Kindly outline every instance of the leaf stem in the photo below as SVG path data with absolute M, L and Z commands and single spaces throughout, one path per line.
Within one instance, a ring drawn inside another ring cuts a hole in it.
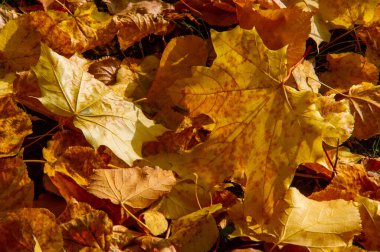
M 125 207 L 123 203 L 121 203 L 122 208 L 126 211 L 129 216 L 130 216 L 137 222 L 142 226 L 147 229 L 151 234 L 152 232 L 148 226 L 140 220 L 131 212 Z

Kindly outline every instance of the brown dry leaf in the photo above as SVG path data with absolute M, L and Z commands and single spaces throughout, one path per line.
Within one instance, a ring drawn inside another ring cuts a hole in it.
M 162 234 L 167 230 L 168 226 L 168 222 L 165 217 L 161 212 L 155 210 L 149 209 L 141 214 L 140 217 L 148 228 L 152 235 L 157 236 Z
M 191 76 L 191 67 L 194 66 L 205 65 L 207 60 L 208 52 L 205 41 L 198 37 L 194 36 L 185 36 L 172 39 L 167 45 L 161 58 L 160 65 L 155 78 L 149 91 L 147 96 L 148 102 L 153 108 L 157 114 L 155 115 L 155 119 L 162 123 L 167 127 L 171 129 L 175 129 L 183 119 L 183 115 L 176 113 L 173 109 L 174 103 L 168 94 L 168 89 L 178 79 L 189 77 Z
M 32 133 L 32 124 L 29 116 L 16 105 L 11 95 L 7 95 L 0 98 L 0 158 L 2 157 L 15 156 L 19 151 L 25 136 L 26 136 Z
M 127 164 L 131 164 L 135 160 L 141 158 L 141 149 L 143 142 L 156 140 L 155 136 L 162 134 L 166 129 L 150 120 L 142 113 L 142 111 L 131 102 L 126 101 L 123 97 L 116 94 L 107 86 L 95 78 L 83 69 L 82 63 L 78 63 L 77 56 L 68 59 L 54 52 L 43 44 L 40 60 L 33 70 L 38 78 L 42 96 L 38 99 L 52 112 L 66 119 L 70 118 L 75 127 L 80 128 L 88 142 L 95 148 L 105 144 L 108 147 L 120 158 Z
M 44 172 L 50 177 L 54 176 L 57 171 L 72 178 L 79 186 L 87 186 L 89 177 L 93 174 L 93 169 L 106 169 L 107 167 L 100 156 L 85 140 L 81 133 L 69 131 L 57 132 L 53 137 L 53 140 L 49 141 L 46 148 L 43 149 L 43 155 L 47 162 L 44 167 Z
M 124 58 L 118 71 L 116 77 L 116 83 L 110 87 L 117 93 L 129 100 L 139 100 L 145 98 L 153 80 L 159 66 L 159 58 L 153 55 L 144 57 L 143 59 L 128 58 Z
M 12 72 L 26 70 L 37 63 L 40 52 L 40 38 L 37 32 L 30 25 L 30 15 L 25 14 L 18 18 L 13 20 L 9 20 L 6 24 L 0 31 L 0 69 L 4 68 L 6 72 Z
M 311 18 L 313 14 L 312 12 L 306 12 L 297 6 L 293 6 L 285 9 L 256 10 L 251 7 L 243 7 L 249 9 L 243 9 L 237 8 L 237 12 L 239 16 L 239 23 L 242 28 L 247 29 L 251 29 L 255 27 L 266 46 L 272 50 L 277 50 L 287 45 L 288 45 L 287 52 L 287 66 L 288 70 L 302 59 L 305 51 L 305 41 L 309 36 L 311 29 Z M 240 10 L 245 15 L 240 15 Z
M 360 196 L 358 196 L 355 200 L 360 203 L 359 207 L 362 223 L 363 229 L 362 233 L 359 237 L 359 241 L 362 246 L 367 250 L 376 251 L 380 251 L 380 202 L 375 200 Z
M 98 11 L 94 2 L 88 2 L 79 6 L 72 15 L 65 12 L 51 11 L 43 12 L 39 11 L 31 14 L 31 21 L 30 26 L 32 27 L 40 33 L 42 41 L 58 52 L 63 55 L 72 55 L 77 52 L 83 52 L 87 50 L 92 49 L 98 46 L 104 45 L 111 41 L 117 32 L 117 27 L 113 18 L 106 13 Z
M 56 0 L 38 0 L 43 6 L 44 10 L 46 11 L 50 5 L 54 3 Z
M 11 157 L 7 158 L 0 158 L 0 211 L 8 211 L 13 210 L 24 207 L 30 207 L 33 205 L 34 189 L 33 183 L 28 176 L 28 173 L 25 165 L 21 157 Z
M 60 215 L 59 220 L 66 251 L 80 251 L 84 250 L 99 251 L 109 251 L 112 238 L 112 229 L 113 225 L 111 220 L 110 220 L 105 212 L 94 209 L 89 205 L 85 203 L 79 203 L 72 199 L 69 203 L 65 211 Z
M 142 235 L 141 233 L 134 231 L 130 230 L 126 227 L 121 225 L 115 225 L 113 226 L 112 237 L 112 245 L 115 246 L 116 246 L 121 249 L 121 248 L 125 248 L 127 246 L 132 244 L 136 238 Z
M 371 63 L 365 58 L 359 54 L 348 52 L 350 53 L 331 54 L 327 55 L 327 60 L 329 64 L 328 71 L 320 74 L 320 80 L 326 84 L 330 87 L 340 92 L 344 92 L 348 91 L 351 86 L 362 82 L 366 82 L 377 83 L 378 79 L 379 71 L 376 66 Z M 322 91 L 329 90 L 324 87 Z
M 182 217 L 176 221 L 174 223 L 172 227 L 172 236 L 168 238 L 170 242 L 174 244 L 177 249 L 182 252 L 205 251 L 209 251 L 212 247 L 216 241 L 219 236 L 219 231 L 215 220 L 212 214 L 217 212 L 221 210 L 222 208 L 221 204 L 217 204 L 202 209 Z
M 354 129 L 353 136 L 359 139 L 367 139 L 378 134 L 380 130 L 380 121 L 376 119 L 380 114 L 380 87 L 371 83 L 364 82 L 360 84 L 352 86 L 349 91 L 349 93 L 346 97 L 350 102 L 350 107 L 353 114 L 355 118 L 355 125 Z
M 93 75 L 97 79 L 101 81 L 105 84 L 107 85 L 111 85 L 115 83 L 116 81 L 116 74 L 118 71 L 120 67 L 121 61 L 113 57 L 106 57 L 97 60 L 92 63 L 89 67 L 88 72 Z
M 309 196 L 310 199 L 321 201 L 340 199 L 349 200 L 354 200 L 358 195 L 369 196 L 374 195 L 378 188 L 376 184 L 369 179 L 363 165 L 359 164 L 355 164 L 351 165 L 338 162 L 336 169 L 336 174 L 329 185 L 324 189 L 322 191 L 316 192 Z
M 134 44 L 134 43 L 139 41 L 143 38 L 151 34 L 160 35 L 165 35 L 171 30 L 172 26 L 170 23 L 161 16 L 156 16 L 151 14 L 147 14 L 143 15 L 138 13 L 134 14 L 128 14 L 124 16 L 119 17 L 118 21 L 119 30 L 117 34 L 119 41 L 121 50 L 124 50 L 128 48 Z
M 80 186 L 72 179 L 70 177 L 60 173 L 56 173 L 54 177 L 44 177 L 44 181 L 47 178 L 50 184 L 55 186 L 54 190 L 58 192 L 66 201 L 66 202 L 70 202 L 73 198 L 80 202 L 86 203 L 90 205 L 95 209 L 101 210 L 107 213 L 114 223 L 119 224 L 126 219 L 121 215 L 120 206 L 113 204 L 108 200 L 104 200 L 99 198 L 88 192 Z M 48 183 L 46 182 L 44 185 Z
M 34 237 L 38 242 L 42 250 L 48 252 L 59 252 L 64 251 L 62 235 L 58 226 L 52 213 L 45 209 L 33 208 L 24 208 L 18 210 L 0 213 L 0 246 L 4 252 L 11 252 L 15 251 L 20 252 L 27 252 L 34 251 L 35 245 Z
M 269 236 L 266 237 L 266 241 L 275 243 L 275 246 L 281 244 L 290 244 L 311 247 L 322 248 L 328 249 L 332 247 L 343 247 L 350 246 L 355 235 L 360 233 L 361 229 L 361 221 L 358 207 L 351 201 L 345 201 L 341 199 L 321 202 L 311 200 L 302 195 L 296 188 L 290 188 L 287 192 L 284 199 L 280 201 L 276 207 L 273 215 L 268 224 L 264 227 Z
M 173 9 L 173 6 L 170 4 L 162 1 L 154 0 L 102 0 L 107 6 L 110 13 L 118 15 L 124 15 L 128 13 L 151 14 L 155 16 L 159 15 L 165 10 Z
M 164 195 L 170 192 L 171 188 L 175 185 L 176 180 L 172 171 L 165 171 L 158 167 L 153 168 L 146 166 L 142 168 L 137 167 L 101 170 L 94 170 L 94 175 L 91 176 L 91 180 L 87 190 L 98 197 L 104 199 L 109 199 L 112 203 L 120 205 L 127 205 L 133 208 L 145 208 Z
M 337 0 L 333 1 L 329 0 L 319 0 L 319 12 L 322 16 L 324 20 L 329 22 L 333 28 L 340 28 L 347 29 L 351 28 L 356 25 L 364 24 L 370 22 L 373 18 L 375 14 L 376 6 L 379 1 L 377 0 L 363 0 L 359 1 L 355 0 Z
M 236 16 L 235 4 L 233 0 L 221 0 L 217 1 L 211 0 L 183 0 L 178 2 L 175 6 L 176 10 L 180 12 L 185 10 L 189 10 L 196 17 L 201 18 L 211 25 L 220 26 L 230 26 L 234 25 L 238 23 Z

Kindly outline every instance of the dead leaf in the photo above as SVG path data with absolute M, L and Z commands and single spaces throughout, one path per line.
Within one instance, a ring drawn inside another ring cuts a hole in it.
M 189 77 L 191 76 L 191 67 L 194 66 L 205 65 L 207 60 L 208 52 L 205 42 L 201 38 L 194 36 L 186 36 L 184 37 L 174 38 L 167 45 L 161 58 L 160 65 L 155 78 L 149 91 L 147 96 L 149 104 L 155 109 L 156 113 L 155 117 L 159 122 L 163 122 L 165 126 L 171 129 L 175 129 L 183 119 L 183 115 L 176 113 L 173 109 L 174 104 L 168 93 L 168 89 L 178 79 Z
M 367 250 L 380 250 L 380 202 L 375 200 L 360 196 L 359 195 L 356 199 L 360 204 L 359 208 L 362 222 L 363 229 L 362 233 L 359 237 L 360 244 Z
M 89 205 L 85 203 L 79 203 L 72 200 L 68 205 L 65 211 L 61 215 L 57 221 L 61 221 L 60 225 L 66 250 L 73 251 L 77 251 L 86 249 L 93 251 L 109 251 L 112 237 L 112 229 L 113 225 L 111 220 L 110 220 L 105 212 L 94 209 Z
M 63 242 L 62 235 L 58 226 L 52 213 L 45 209 L 33 208 L 24 208 L 18 210 L 0 213 L 0 233 L 2 234 L 0 237 L 0 247 L 6 249 L 5 251 L 14 251 L 27 252 L 34 251 L 35 243 L 34 237 L 37 239 L 42 251 L 52 252 L 63 251 Z
M 172 227 L 172 231 L 173 235 L 169 239 L 176 247 L 178 249 L 183 252 L 202 251 L 209 251 L 217 240 L 219 233 L 215 220 L 212 214 L 222 209 L 221 204 L 217 204 L 202 209 L 182 217 L 175 222 Z
M 125 100 L 116 94 L 109 88 L 85 71 L 71 60 L 57 54 L 47 47 L 43 45 L 41 57 L 37 65 L 33 69 L 39 80 L 42 96 L 39 100 L 51 111 L 60 116 L 73 118 L 73 124 L 77 127 L 81 129 L 88 142 L 97 148 L 101 145 L 106 145 L 119 157 L 128 164 L 141 157 L 141 147 L 143 142 L 154 140 L 156 135 L 163 133 L 164 129 L 160 125 L 156 125 L 144 116 L 141 110 L 137 108 L 134 104 Z
M 140 217 L 148 228 L 149 226 L 149 231 L 150 231 L 152 235 L 157 236 L 164 233 L 167 230 L 168 226 L 168 222 L 165 217 L 161 212 L 154 210 L 149 209 L 141 214 Z
M 32 124 L 29 116 L 16 105 L 11 95 L 7 95 L 0 98 L 0 157 L 5 157 L 12 156 L 16 155 L 19 151 L 25 137 L 32 133 Z
M 88 191 L 100 198 L 106 199 L 110 199 L 112 203 L 122 205 L 127 205 L 133 208 L 145 208 L 161 197 L 169 192 L 176 182 L 173 172 L 163 170 L 158 167 L 153 168 L 149 167 L 142 167 L 144 168 L 135 167 L 131 168 L 99 170 L 100 169 L 94 170 L 94 175 L 92 176 Z
M 95 78 L 101 81 L 105 84 L 107 85 L 111 85 L 115 83 L 116 81 L 116 74 L 119 69 L 120 65 L 121 62 L 117 59 L 112 57 L 106 57 L 96 61 L 91 64 L 88 70 L 89 73 L 94 75 Z
M 3 212 L 25 207 L 32 207 L 33 203 L 34 191 L 34 187 L 33 183 L 28 176 L 26 166 L 23 161 L 21 155 L 16 157 L 0 158 L 0 212 L 3 211 Z
M 98 11 L 94 2 L 88 2 L 87 3 L 80 5 L 73 14 L 57 11 L 50 10 L 46 12 L 35 12 L 31 14 L 31 21 L 30 26 L 40 33 L 42 41 L 61 54 L 70 56 L 77 52 L 83 52 L 101 45 L 105 45 L 112 40 L 118 29 L 114 20 L 111 16 L 106 13 Z
M 173 6 L 170 4 L 162 1 L 152 0 L 102 0 L 107 6 L 111 14 L 122 15 L 129 13 L 150 14 L 156 16 L 160 14 L 165 10 L 173 9 Z
M 329 69 L 328 71 L 320 74 L 320 80 L 327 85 L 328 85 L 329 89 L 323 86 L 322 93 L 332 88 L 334 93 L 336 90 L 343 93 L 349 90 L 352 85 L 359 84 L 362 82 L 368 82 L 377 83 L 378 79 L 379 72 L 375 65 L 374 65 L 361 55 L 353 53 L 342 53 L 338 54 L 327 54 L 327 60 L 329 63 L 328 67 Z
M 130 14 L 123 16 L 119 17 L 118 21 L 118 25 L 120 28 L 117 34 L 121 49 L 124 50 L 128 48 L 134 44 L 134 43 L 139 41 L 143 38 L 151 34 L 160 35 L 164 35 L 168 33 L 171 29 L 171 24 L 167 21 L 161 16 L 155 16 L 151 14 L 147 14 L 143 15 L 138 13 L 134 14 Z
M 355 125 L 354 129 L 353 136 L 359 139 L 367 139 L 378 134 L 380 129 L 380 122 L 376 119 L 380 112 L 380 105 L 379 101 L 380 93 L 380 87 L 371 83 L 364 82 L 357 85 L 352 86 L 349 91 L 349 95 L 345 97 L 350 101 L 350 107 L 353 114 L 355 118 Z
M 365 170 L 363 166 L 359 164 L 352 164 L 354 165 L 339 163 L 339 161 L 336 170 L 337 173 L 334 177 L 331 182 L 326 188 L 321 191 L 313 193 L 309 198 L 315 200 L 322 201 L 339 199 L 350 200 L 354 200 L 357 195 L 367 196 L 371 196 L 378 190 L 378 186 L 369 179 Z
M 374 16 L 376 7 L 378 0 L 365 0 L 361 1 L 351 0 L 338 0 L 334 1 L 324 0 L 319 0 L 319 12 L 322 16 L 325 21 L 328 21 L 330 25 L 335 28 L 339 28 L 348 29 L 352 28 L 355 24 L 358 25 L 364 24 L 371 21 Z
M 16 19 L 9 20 L 6 24 L 0 31 L 0 68 L 5 68 L 5 72 L 12 72 L 26 70 L 37 63 L 40 52 L 40 38 L 33 28 L 29 25 L 30 21 L 30 17 L 28 15 L 24 15 Z
M 341 247 L 350 246 L 355 235 L 360 233 L 361 229 L 361 221 L 358 207 L 351 201 L 345 201 L 341 199 L 321 202 L 311 200 L 302 195 L 296 188 L 289 188 L 283 201 L 276 206 L 274 216 L 265 227 L 266 231 L 270 236 L 266 240 L 272 240 L 276 245 L 281 244 L 292 244 L 301 246 L 322 248 Z

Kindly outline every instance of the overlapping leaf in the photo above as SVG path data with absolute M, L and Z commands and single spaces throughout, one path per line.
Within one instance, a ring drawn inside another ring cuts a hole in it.
M 143 142 L 155 139 L 154 135 L 162 134 L 163 128 L 155 124 L 144 116 L 141 110 L 137 108 L 134 104 L 125 100 L 116 94 L 109 88 L 82 69 L 81 65 L 76 63 L 74 59 L 68 59 L 59 55 L 46 46 L 42 46 L 42 51 L 40 59 L 38 63 L 33 69 L 39 80 L 42 96 L 39 100 L 51 111 L 56 114 L 61 116 L 73 118 L 73 122 L 75 126 L 81 129 L 88 142 L 97 148 L 101 145 L 106 145 L 119 157 L 128 164 L 141 157 L 141 147 Z

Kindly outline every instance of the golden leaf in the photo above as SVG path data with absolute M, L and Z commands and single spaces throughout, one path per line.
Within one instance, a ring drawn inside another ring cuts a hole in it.
M 73 118 L 73 124 L 77 127 L 81 129 L 87 140 L 95 149 L 102 145 L 106 145 L 120 158 L 128 164 L 141 157 L 141 147 L 143 142 L 148 141 L 155 140 L 155 135 L 158 135 L 165 131 L 163 127 L 155 124 L 144 116 L 141 110 L 137 108 L 134 104 L 125 100 L 91 75 L 82 69 L 81 65 L 76 63 L 74 59 L 68 59 L 55 53 L 48 47 L 42 45 L 42 53 L 39 62 L 33 69 L 38 78 L 42 96 L 39 100 L 52 112 L 60 116 Z

